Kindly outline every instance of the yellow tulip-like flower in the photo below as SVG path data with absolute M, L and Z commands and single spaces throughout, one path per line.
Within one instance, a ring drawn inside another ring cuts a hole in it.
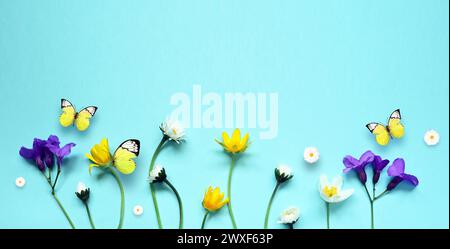
M 215 141 L 218 143 L 224 148 L 224 150 L 230 153 L 235 154 L 243 152 L 247 149 L 248 145 L 249 135 L 247 132 L 241 139 L 241 134 L 240 129 L 236 128 L 233 132 L 233 133 L 230 139 L 229 135 L 225 132 L 222 133 L 222 137 L 223 141 L 221 142 L 217 140 Z
M 229 198 L 224 199 L 224 193 L 222 193 L 221 194 L 219 186 L 214 189 L 210 186 L 206 192 L 205 193 L 203 201 L 203 207 L 210 212 L 214 212 L 218 210 L 223 207 L 223 206 L 229 202 Z
M 109 165 L 112 161 L 112 157 L 110 153 L 109 148 L 108 140 L 104 137 L 99 144 L 94 145 L 91 149 L 91 154 L 86 154 L 86 157 L 93 162 L 89 167 L 89 173 L 93 167 L 104 167 Z

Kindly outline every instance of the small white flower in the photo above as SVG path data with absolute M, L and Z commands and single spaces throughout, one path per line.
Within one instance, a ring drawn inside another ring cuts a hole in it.
M 16 186 L 20 188 L 22 188 L 25 184 L 26 182 L 24 178 L 22 177 L 18 177 L 15 181 Z
M 160 128 L 164 135 L 168 136 L 170 140 L 177 142 L 175 143 L 179 143 L 185 139 L 185 130 L 181 123 L 174 119 L 168 118 L 160 125 Z
M 300 214 L 300 210 L 296 207 L 289 207 L 282 212 L 280 216 L 280 221 L 279 219 L 278 223 L 285 224 L 292 224 L 298 221 Z
M 150 173 L 149 177 L 149 181 L 152 183 L 157 182 L 161 182 L 165 180 L 166 176 L 166 174 L 163 166 L 157 164 L 152 170 Z
M 437 131 L 433 130 L 429 130 L 425 133 L 424 138 L 424 140 L 427 145 L 432 146 L 433 146 L 439 143 L 440 137 L 439 133 Z
M 309 163 L 312 164 L 318 161 L 320 156 L 320 154 L 316 147 L 307 147 L 304 151 L 304 160 Z
M 319 190 L 321 198 L 326 202 L 331 203 L 336 203 L 344 201 L 352 195 L 354 191 L 354 189 L 349 189 L 343 190 L 341 189 L 343 184 L 343 178 L 339 175 L 334 177 L 331 184 L 328 182 L 328 178 L 325 174 L 320 176 L 319 186 Z
M 278 165 L 277 169 L 280 175 L 285 175 L 283 176 L 288 177 L 293 176 L 292 169 L 290 166 L 283 164 L 279 164 L 281 165 Z
M 133 211 L 134 215 L 138 216 L 142 215 L 144 210 L 142 206 L 140 205 L 135 205 L 133 209 Z
M 87 189 L 86 185 L 82 182 L 78 182 L 77 186 L 76 191 L 78 194 L 81 194 L 82 191 L 86 191 Z

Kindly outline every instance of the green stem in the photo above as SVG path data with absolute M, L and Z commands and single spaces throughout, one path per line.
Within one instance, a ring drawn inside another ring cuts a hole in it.
M 74 229 L 75 229 L 75 227 L 73 223 L 68 214 L 61 203 L 57 197 L 55 192 L 54 191 L 52 187 L 52 184 L 50 178 L 46 176 L 44 172 L 42 171 L 41 171 L 43 175 L 46 179 L 48 184 L 49 184 L 50 188 L 52 188 L 52 192 L 51 193 L 54 198 L 56 201 L 61 210 L 64 214 L 66 218 L 70 224 L 71 228 Z
M 234 229 L 237 229 L 237 227 L 234 216 L 232 208 L 231 193 L 231 185 L 232 175 L 235 164 L 235 155 L 233 154 L 231 154 L 231 164 L 230 166 L 228 178 L 227 193 L 229 200 L 228 204 L 227 204 L 229 212 L 230 217 L 232 222 L 232 225 Z
M 327 229 L 330 229 L 330 203 L 326 202 L 326 209 L 327 225 Z
M 43 176 L 46 178 L 48 185 L 49 183 L 50 188 L 52 188 L 52 184 L 50 178 L 46 175 L 45 174 L 43 171 L 41 171 Z
M 371 229 L 374 229 L 374 208 L 373 201 L 371 201 Z
M 110 172 L 114 177 L 117 182 L 118 185 L 120 189 L 121 197 L 121 201 L 120 218 L 118 228 L 119 229 L 121 229 L 123 225 L 124 213 L 125 204 L 124 191 L 122 184 L 119 177 L 115 171 L 113 169 L 109 168 L 108 168 Z
M 272 204 L 273 201 L 276 193 L 280 185 L 280 184 L 278 181 L 273 191 L 268 204 L 265 217 L 264 225 L 264 229 L 267 229 L 268 227 L 268 222 L 271 208 Z
M 150 184 L 150 188 L 153 202 L 157 219 L 159 229 L 161 229 L 163 228 L 160 215 L 158 204 L 156 197 L 156 192 L 155 187 L 151 182 Z M 164 135 L 162 139 L 156 149 L 152 157 L 148 173 L 149 176 L 151 172 L 153 170 L 156 159 L 160 152 L 163 146 L 168 139 L 169 137 L 165 135 Z
M 52 190 L 54 193 L 56 185 L 57 182 L 61 171 L 59 167 L 57 173 L 57 174 L 55 178 L 55 180 L 52 186 Z
M 288 223 L 289 229 L 294 229 L 293 226 L 294 224 L 293 223 L 289 223 L 289 225 Z
M 52 195 L 56 201 L 61 210 L 64 214 L 66 218 L 70 224 L 70 225 L 72 229 L 75 229 L 75 227 L 73 223 L 65 209 L 61 203 L 56 195 L 57 194 L 53 192 Z
M 210 211 L 206 211 L 202 222 L 201 229 L 204 229 L 205 223 L 207 219 L 209 212 Z
M 170 180 L 165 179 L 164 181 L 172 190 L 175 194 L 178 202 L 179 208 L 179 229 L 182 229 L 183 227 L 183 207 L 181 198 L 178 192 L 174 186 L 168 181 Z
M 374 201 L 378 200 L 380 198 L 389 192 L 388 191 L 387 189 L 384 191 L 379 195 L 374 198 Z
M 365 189 L 370 202 L 371 212 L 371 229 L 374 229 L 374 207 L 373 205 L 374 199 L 372 199 L 365 183 L 364 186 Z
M 87 202 L 86 201 L 84 202 L 86 209 L 87 213 L 90 223 L 90 224 L 93 230 L 94 228 L 95 230 L 95 226 L 93 220 L 91 216 L 90 210 Z

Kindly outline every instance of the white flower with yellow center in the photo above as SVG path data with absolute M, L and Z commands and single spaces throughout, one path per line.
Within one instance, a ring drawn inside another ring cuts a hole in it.
M 437 131 L 433 130 L 430 130 L 425 133 L 424 138 L 425 143 L 430 146 L 433 146 L 439 143 L 440 137 L 439 133 Z
M 15 181 L 16 186 L 20 188 L 22 188 L 25 184 L 26 182 L 24 178 L 22 177 L 18 177 Z
M 290 206 L 292 207 L 289 207 L 282 212 L 280 216 L 280 221 L 279 219 L 278 223 L 285 224 L 293 224 L 297 222 L 299 218 L 300 214 L 300 210 L 296 207 Z
M 133 211 L 134 215 L 138 216 L 142 215 L 144 210 L 142 206 L 140 205 L 136 205 L 135 207 L 134 205 Z
M 319 189 L 320 195 L 323 200 L 328 203 L 336 203 L 341 202 L 347 199 L 354 193 L 354 189 L 350 189 L 342 190 L 343 180 L 343 179 L 340 175 L 334 177 L 331 183 L 329 183 L 328 178 L 326 175 L 321 175 L 320 178 L 319 185 Z
M 319 160 L 320 154 L 317 148 L 313 147 L 307 147 L 304 151 L 304 160 L 309 163 L 312 164 L 318 161 Z
M 185 139 L 185 130 L 181 123 L 174 119 L 170 118 L 167 118 L 160 126 L 160 128 L 164 135 L 168 137 L 169 139 L 174 141 L 177 143 L 179 143 Z

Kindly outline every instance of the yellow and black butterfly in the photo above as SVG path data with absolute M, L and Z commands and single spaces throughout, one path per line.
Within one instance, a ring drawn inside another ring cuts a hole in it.
M 113 164 L 120 172 L 124 174 L 128 174 L 132 173 L 135 169 L 136 168 L 136 164 L 134 160 L 132 159 L 138 156 L 140 151 L 140 141 L 135 139 L 130 139 L 125 141 L 116 149 L 116 150 L 113 155 Z
M 93 106 L 86 107 L 79 112 L 77 112 L 75 108 L 70 101 L 65 99 L 61 99 L 61 107 L 62 113 L 59 119 L 61 125 L 65 127 L 72 125 L 75 125 L 79 131 L 83 131 L 88 128 L 90 124 L 90 120 L 94 115 L 97 110 L 97 107 Z
M 115 151 L 111 156 L 108 142 L 109 141 L 105 138 L 101 140 L 100 144 L 96 144 L 91 150 L 91 154 L 86 154 L 86 157 L 92 161 L 89 167 L 89 174 L 93 167 L 106 167 L 111 165 L 123 174 L 130 174 L 134 171 L 136 167 L 136 163 L 133 159 L 139 155 L 140 147 L 140 141 L 135 139 L 130 139 L 123 142 Z
M 366 125 L 370 132 L 375 135 L 375 139 L 378 144 L 384 146 L 388 144 L 391 138 L 399 138 L 403 137 L 404 133 L 404 127 L 401 122 L 401 116 L 400 111 L 401 110 L 397 109 L 390 115 L 387 126 L 385 126 L 379 123 L 373 122 Z

